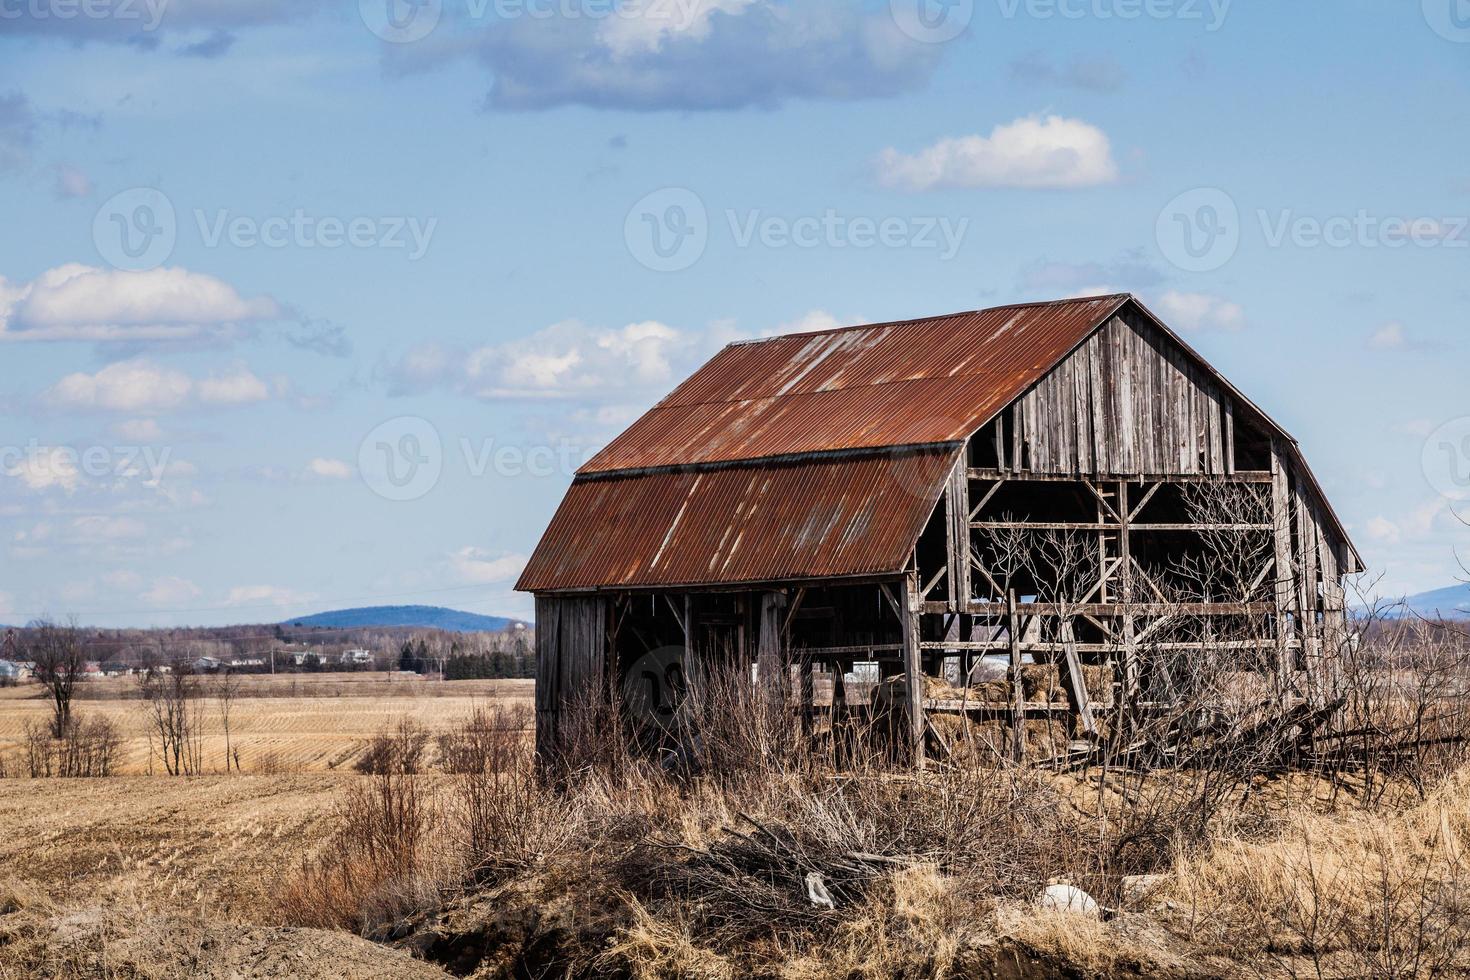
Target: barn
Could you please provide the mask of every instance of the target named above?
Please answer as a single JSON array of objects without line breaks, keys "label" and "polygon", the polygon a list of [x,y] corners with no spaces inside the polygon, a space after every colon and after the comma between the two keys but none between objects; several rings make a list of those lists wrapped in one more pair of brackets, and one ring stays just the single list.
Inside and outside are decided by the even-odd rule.
[{"label": "barn", "polygon": [[[1177,697],[1191,662],[1225,652],[1285,702],[1320,693],[1344,629],[1343,577],[1363,570],[1360,558],[1293,439],[1132,295],[1122,294],[997,308],[734,343],[722,350],[580,469],[517,584],[535,595],[538,657],[536,699],[538,752],[552,751],[569,705],[648,681],[656,701],[715,665],[801,676],[805,712],[839,712],[855,705],[857,682],[896,691],[903,711],[898,736],[919,763],[935,747],[937,715],[972,712],[1012,725],[1019,756],[1023,718],[1063,716],[1070,741],[1103,738],[1115,719]],[[1037,690],[1029,674],[1050,677],[1059,697]]]}]

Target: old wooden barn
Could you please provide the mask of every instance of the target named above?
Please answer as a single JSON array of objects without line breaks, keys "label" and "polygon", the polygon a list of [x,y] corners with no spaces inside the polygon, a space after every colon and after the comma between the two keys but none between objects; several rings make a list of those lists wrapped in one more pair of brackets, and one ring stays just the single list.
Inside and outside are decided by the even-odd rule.
[{"label": "old wooden barn", "polygon": [[[684,680],[715,664],[802,676],[807,712],[853,709],[858,681],[900,678],[901,736],[919,759],[944,741],[932,718],[957,713],[1009,720],[1020,754],[1022,718],[1064,716],[1068,741],[1102,738],[1110,718],[1176,697],[1192,659],[1226,652],[1281,699],[1310,699],[1327,677],[1344,618],[1343,576],[1362,570],[1360,559],[1293,439],[1133,297],[1127,294],[1016,306],[732,343],[581,468],[517,586],[536,595],[538,747],[553,748],[567,705],[648,682],[654,699],[677,699]],[[1053,680],[1028,682],[1032,667]]]}]

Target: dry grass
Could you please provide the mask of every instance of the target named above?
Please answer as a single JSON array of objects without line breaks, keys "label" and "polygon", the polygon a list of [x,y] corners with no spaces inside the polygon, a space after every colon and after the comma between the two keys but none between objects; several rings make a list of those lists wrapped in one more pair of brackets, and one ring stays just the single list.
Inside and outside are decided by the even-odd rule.
[{"label": "dry grass", "polygon": [[[230,711],[231,742],[239,752],[242,771],[266,774],[327,771],[350,765],[373,734],[403,718],[413,719],[434,734],[444,732],[479,705],[530,705],[533,683],[529,681],[458,681],[446,683],[416,679],[383,680],[388,675],[363,673],[249,677],[239,679],[253,694],[237,699]],[[94,696],[76,704],[79,718],[102,717],[115,723],[122,735],[118,773],[126,775],[162,773],[162,763],[149,750],[148,704],[136,698],[138,686],[132,679],[114,678],[82,685]],[[14,757],[22,748],[26,725],[45,723],[50,709],[34,684],[0,690],[0,757]],[[207,698],[204,707],[203,770],[225,772],[225,740],[216,702]]]}]

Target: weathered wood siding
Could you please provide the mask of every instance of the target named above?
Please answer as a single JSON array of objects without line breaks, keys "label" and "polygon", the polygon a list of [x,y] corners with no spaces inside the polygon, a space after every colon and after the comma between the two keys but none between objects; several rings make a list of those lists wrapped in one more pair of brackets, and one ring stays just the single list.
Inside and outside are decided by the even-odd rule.
[{"label": "weathered wood siding", "polygon": [[1011,466],[1045,474],[1123,475],[1226,474],[1230,463],[1227,451],[1230,429],[1228,395],[1172,341],[1137,317],[1114,317],[1016,402]]},{"label": "weathered wood siding", "polygon": [[560,721],[567,708],[586,699],[599,696],[606,689],[607,641],[607,606],[603,598],[567,598],[539,595],[536,599],[536,643],[537,647],[536,720],[537,753],[544,754],[553,748],[558,737]]}]

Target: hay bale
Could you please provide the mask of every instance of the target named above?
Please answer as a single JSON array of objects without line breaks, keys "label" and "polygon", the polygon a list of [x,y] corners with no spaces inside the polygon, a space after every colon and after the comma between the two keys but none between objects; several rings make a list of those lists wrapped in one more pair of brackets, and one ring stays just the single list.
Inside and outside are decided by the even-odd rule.
[{"label": "hay bale", "polygon": [[1024,698],[1027,702],[1044,703],[1058,703],[1067,701],[1066,694],[1060,684],[1058,667],[1056,663],[1022,664],[1021,671],[1021,684]]},{"label": "hay bale", "polygon": [[1091,704],[1095,707],[1110,707],[1113,703],[1113,681],[1114,673],[1111,665],[1083,665],[1081,671]]}]

